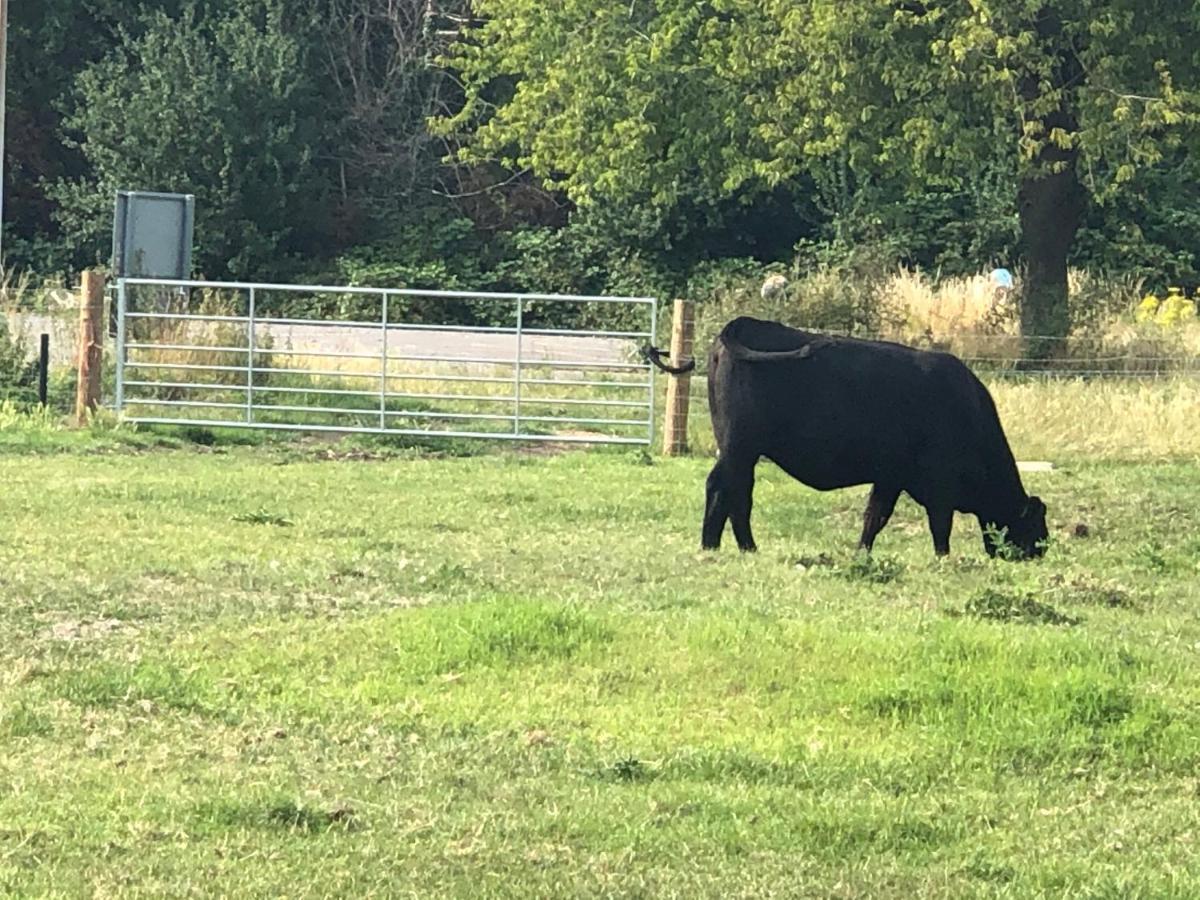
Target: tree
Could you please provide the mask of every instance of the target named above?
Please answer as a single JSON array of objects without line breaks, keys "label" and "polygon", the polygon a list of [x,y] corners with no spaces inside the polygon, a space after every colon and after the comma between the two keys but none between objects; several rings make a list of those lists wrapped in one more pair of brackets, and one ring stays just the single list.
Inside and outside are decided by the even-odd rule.
[{"label": "tree", "polygon": [[[5,259],[20,268],[33,268],[46,273],[71,267],[73,255],[53,219],[57,205],[48,191],[57,181],[79,179],[88,173],[88,161],[76,151],[62,145],[61,130],[65,102],[79,73],[102,58],[122,42],[121,29],[132,35],[140,33],[147,8],[177,16],[187,0],[143,0],[139,4],[121,0],[41,0],[35,3],[10,3],[8,86]],[[233,6],[238,0],[210,0],[210,4]]]},{"label": "tree", "polygon": [[339,216],[347,240],[374,239],[397,224],[411,221],[414,204],[427,205],[439,176],[445,145],[427,131],[427,118],[448,111],[457,92],[453,77],[433,63],[465,20],[464,0],[397,0],[320,0],[320,60],[331,123],[322,153],[333,169],[331,178],[340,188],[341,206]]},{"label": "tree", "polygon": [[1018,209],[1025,278],[1021,324],[1028,335],[1061,335],[1066,331],[1067,258],[1090,198],[1104,201],[1141,168],[1153,166],[1194,138],[1200,62],[1194,51],[1200,27],[1195,5],[1172,0],[713,0],[702,4],[683,0],[566,0],[549,7],[534,0],[477,0],[474,11],[485,20],[451,54],[467,88],[464,109],[439,127],[464,138],[464,159],[496,158],[533,171],[585,206],[636,195],[670,207],[687,191],[709,198],[769,190],[838,160],[860,181],[962,191],[981,171],[1006,172]]},{"label": "tree", "polygon": [[60,113],[59,102],[77,73],[77,66],[99,59],[112,45],[111,35],[99,27],[90,9],[80,10],[78,0],[46,0],[40,3],[10,3],[9,61],[8,70],[5,216],[5,261],[23,267],[35,264],[52,267],[64,263],[63,254],[56,252],[53,204],[44,191],[47,181],[80,176],[85,164],[78,154],[64,152],[59,139]]},{"label": "tree", "polygon": [[198,266],[210,276],[264,276],[286,268],[289,258],[320,246],[328,227],[312,157],[319,140],[319,98],[305,60],[309,44],[296,35],[305,25],[289,20],[278,0],[256,0],[225,11],[207,11],[189,2],[176,18],[161,12],[148,15],[137,35],[122,27],[119,47],[78,75],[75,102],[66,122],[70,143],[90,165],[85,176],[58,181],[51,194],[61,203],[57,215],[66,237],[101,259],[106,253],[114,194],[117,189],[144,189],[194,193],[197,197]]}]

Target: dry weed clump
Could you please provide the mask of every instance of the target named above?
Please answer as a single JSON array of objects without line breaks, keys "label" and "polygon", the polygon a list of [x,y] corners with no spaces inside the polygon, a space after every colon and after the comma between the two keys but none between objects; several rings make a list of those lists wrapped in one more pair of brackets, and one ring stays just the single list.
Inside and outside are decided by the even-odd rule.
[{"label": "dry weed clump", "polygon": [[[240,388],[245,385],[250,342],[247,324],[242,323],[175,318],[131,318],[129,324],[128,379],[157,384],[152,390],[154,399],[170,401],[207,399],[193,389],[170,386],[181,382]],[[168,289],[158,289],[150,296],[138,297],[138,311],[166,314],[221,317],[242,315],[237,296],[218,290],[200,290],[190,296]],[[259,334],[254,342],[257,349],[270,350],[270,342]],[[255,373],[255,385],[265,384],[269,376],[265,373]],[[265,358],[255,355],[254,367],[266,366]],[[201,370],[174,367],[207,367]]]},{"label": "dry weed clump", "polygon": [[996,287],[987,275],[946,278],[936,282],[923,272],[901,269],[886,282],[879,301],[894,312],[890,320],[901,322],[900,335],[910,337],[925,337],[930,340],[939,341],[971,333],[1015,334],[1017,325],[1016,309],[1012,293]]}]

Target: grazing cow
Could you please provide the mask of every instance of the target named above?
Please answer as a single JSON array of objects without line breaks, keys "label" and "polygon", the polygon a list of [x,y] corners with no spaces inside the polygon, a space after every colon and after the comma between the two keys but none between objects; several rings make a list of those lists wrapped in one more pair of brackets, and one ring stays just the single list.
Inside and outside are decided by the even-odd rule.
[{"label": "grazing cow", "polygon": [[[872,484],[859,545],[869,551],[903,490],[925,508],[936,554],[947,555],[954,510],[975,514],[984,530],[984,547],[990,556],[998,553],[997,530],[1026,558],[1043,555],[1048,534],[1042,500],[1026,494],[990,394],[974,374],[954,355],[914,349],[894,343],[818,335],[771,322],[742,317],[728,323],[715,341],[709,358],[708,386],[711,417],[720,455],[708,478],[702,547],[716,549],[728,519],[741,551],[756,550],[750,524],[755,465],[764,456],[801,482],[821,491],[861,484]],[[648,358],[666,371],[686,371],[665,366],[651,347]]]}]

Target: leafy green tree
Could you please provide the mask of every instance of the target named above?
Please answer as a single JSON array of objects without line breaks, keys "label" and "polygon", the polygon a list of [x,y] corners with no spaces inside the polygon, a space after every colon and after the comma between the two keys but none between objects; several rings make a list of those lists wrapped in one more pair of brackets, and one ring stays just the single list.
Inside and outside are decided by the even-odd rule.
[{"label": "leafy green tree", "polygon": [[844,164],[861,182],[878,182],[892,195],[916,190],[963,191],[985,172],[1007,172],[1017,211],[1025,280],[1021,322],[1027,334],[1056,335],[1066,331],[1067,259],[1091,197],[1106,199],[1143,168],[1154,166],[1194,139],[1200,58],[1195,52],[1200,21],[1195,4],[1169,0],[716,0],[700,4],[684,0],[564,0],[551,6],[532,0],[475,0],[482,23],[451,55],[467,90],[461,113],[438,124],[444,133],[465,136],[464,160],[496,159],[539,175],[584,207],[633,195],[669,208],[689,193],[710,199],[787,185],[832,163]]},{"label": "leafy green tree", "polygon": [[121,27],[118,47],[78,76],[75,97],[66,121],[70,144],[89,164],[83,177],[59,180],[51,194],[61,203],[57,215],[66,237],[100,259],[107,255],[114,192],[120,189],[145,189],[194,193],[197,198],[197,265],[210,276],[262,276],[283,271],[294,256],[321,246],[327,226],[315,173],[314,154],[319,142],[319,99],[307,61],[308,43],[300,38],[306,23],[290,18],[280,0],[257,0],[216,11],[188,2],[176,17],[160,11],[147,16],[137,33]]},{"label": "leafy green tree", "polygon": [[[5,255],[7,264],[48,273],[70,268],[72,255],[53,217],[57,206],[47,189],[60,180],[82,178],[89,170],[87,160],[75,150],[64,146],[60,137],[65,102],[79,73],[121,44],[121,28],[132,34],[140,34],[145,10],[155,10],[177,16],[185,0],[142,0],[141,4],[120,0],[40,0],[34,3],[11,3],[8,65],[5,224]],[[238,0],[209,0],[207,6],[234,6]]]}]

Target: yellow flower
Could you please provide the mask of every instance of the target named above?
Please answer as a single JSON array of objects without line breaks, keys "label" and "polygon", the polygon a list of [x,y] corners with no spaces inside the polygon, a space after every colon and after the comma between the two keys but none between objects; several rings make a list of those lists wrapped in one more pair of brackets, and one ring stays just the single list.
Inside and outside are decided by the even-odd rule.
[{"label": "yellow flower", "polygon": [[1195,316],[1195,304],[1187,299],[1175,289],[1171,291],[1159,310],[1156,319],[1161,326],[1168,327],[1178,324]]},{"label": "yellow flower", "polygon": [[1135,317],[1136,321],[1140,322],[1144,322],[1152,320],[1158,311],[1159,305],[1159,299],[1153,294],[1148,294],[1143,297],[1136,310]]}]

